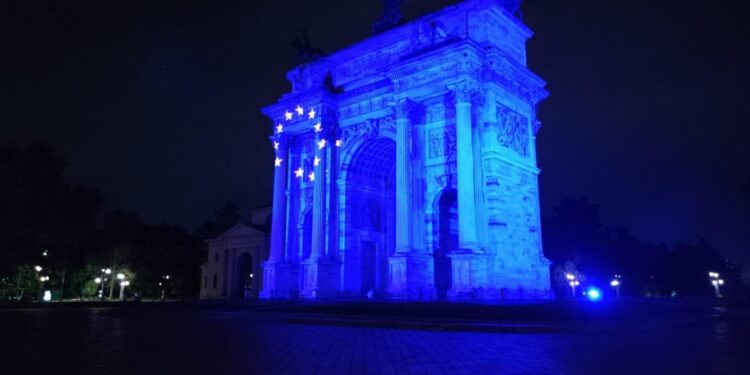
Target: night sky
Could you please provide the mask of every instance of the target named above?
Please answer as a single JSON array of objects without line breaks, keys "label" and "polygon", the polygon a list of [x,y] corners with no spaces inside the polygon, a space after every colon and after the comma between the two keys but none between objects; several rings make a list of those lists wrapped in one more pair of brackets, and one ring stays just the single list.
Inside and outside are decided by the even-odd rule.
[{"label": "night sky", "polygon": [[[289,90],[284,74],[297,64],[291,42],[307,29],[314,45],[329,53],[368,37],[381,5],[379,0],[261,1],[149,1],[15,1],[0,7],[0,69],[0,142],[42,140],[49,142],[68,158],[71,181],[99,188],[106,197],[106,207],[139,211],[146,222],[179,224],[191,229],[213,216],[214,209],[231,199],[244,210],[271,203],[272,168],[271,125],[258,110]],[[528,46],[529,67],[547,81],[551,97],[540,106],[541,131],[538,138],[542,208],[547,215],[562,197],[587,197],[601,205],[604,223],[632,229],[639,237],[654,243],[707,238],[734,260],[750,265],[750,195],[741,190],[750,180],[750,139],[748,135],[750,67],[750,19],[739,1],[528,0],[524,7],[524,22],[537,33]],[[404,9],[409,19],[456,1],[412,0]]]}]

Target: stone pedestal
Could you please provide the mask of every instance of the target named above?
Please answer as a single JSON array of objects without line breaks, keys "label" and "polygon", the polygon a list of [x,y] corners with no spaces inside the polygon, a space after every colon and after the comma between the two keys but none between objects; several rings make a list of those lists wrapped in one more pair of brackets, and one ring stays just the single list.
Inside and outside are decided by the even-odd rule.
[{"label": "stone pedestal", "polygon": [[262,299],[286,299],[295,298],[298,294],[298,275],[299,265],[292,262],[282,262],[268,261],[263,264],[264,279],[263,277],[263,288],[258,296]]},{"label": "stone pedestal", "polygon": [[299,298],[312,299],[321,299],[334,298],[338,296],[340,291],[339,284],[339,279],[341,264],[340,260],[330,257],[322,257],[315,259],[310,259],[302,263],[302,287],[299,294]]},{"label": "stone pedestal", "polygon": [[432,275],[429,275],[430,266],[429,268],[430,257],[422,254],[408,253],[397,253],[389,258],[389,266],[388,297],[394,299],[425,300],[433,299],[434,290],[434,285],[427,285],[424,281],[432,279]]},{"label": "stone pedestal", "polygon": [[485,298],[483,292],[486,288],[487,280],[487,259],[486,255],[469,252],[447,254],[451,260],[451,269],[452,273],[451,286],[447,296],[449,300],[477,300]]}]

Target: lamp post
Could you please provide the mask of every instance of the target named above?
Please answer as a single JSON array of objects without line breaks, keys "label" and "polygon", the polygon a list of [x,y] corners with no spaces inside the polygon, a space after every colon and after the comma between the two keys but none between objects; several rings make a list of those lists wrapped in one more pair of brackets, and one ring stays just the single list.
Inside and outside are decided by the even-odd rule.
[{"label": "lamp post", "polygon": [[620,298],[620,294],[621,276],[622,275],[616,274],[612,280],[611,279],[610,285],[615,289],[617,298]]},{"label": "lamp post", "polygon": [[716,297],[721,298],[722,296],[720,292],[720,286],[724,284],[724,280],[720,278],[720,277],[719,273],[713,272],[709,272],[709,277],[714,288]]},{"label": "lamp post", "polygon": [[119,297],[120,301],[123,301],[124,299],[124,291],[125,287],[129,286],[129,281],[121,279],[120,284],[120,293]]},{"label": "lamp post", "polygon": [[43,300],[43,295],[44,283],[48,281],[49,280],[49,276],[40,276],[39,279],[40,283],[39,284],[39,295],[40,300]]},{"label": "lamp post", "polygon": [[572,298],[576,298],[576,287],[581,284],[580,283],[577,279],[575,275],[568,273],[565,276],[571,289]]},{"label": "lamp post", "polygon": [[104,289],[104,285],[107,280],[108,279],[104,276],[112,273],[110,272],[112,272],[110,268],[102,268],[100,273],[100,277],[96,279],[100,280],[96,283],[100,283],[100,290],[99,294],[100,298],[100,302],[104,300],[104,295],[103,293]]}]

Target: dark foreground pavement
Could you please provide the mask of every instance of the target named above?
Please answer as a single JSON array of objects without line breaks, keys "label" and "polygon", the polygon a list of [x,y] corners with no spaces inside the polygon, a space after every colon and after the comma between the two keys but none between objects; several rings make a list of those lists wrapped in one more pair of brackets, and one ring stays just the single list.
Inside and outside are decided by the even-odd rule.
[{"label": "dark foreground pavement", "polygon": [[[544,374],[579,373],[587,374],[718,373],[750,374],[750,321],[745,308],[714,307],[705,303],[643,303],[635,301],[607,307],[585,305],[541,306],[472,306],[429,304],[400,305],[388,304],[145,304],[134,306],[84,307],[62,305],[51,308],[0,308],[0,374],[110,374],[114,373],[203,374],[501,374],[513,373]],[[506,329],[516,326],[538,327],[530,331]]]}]

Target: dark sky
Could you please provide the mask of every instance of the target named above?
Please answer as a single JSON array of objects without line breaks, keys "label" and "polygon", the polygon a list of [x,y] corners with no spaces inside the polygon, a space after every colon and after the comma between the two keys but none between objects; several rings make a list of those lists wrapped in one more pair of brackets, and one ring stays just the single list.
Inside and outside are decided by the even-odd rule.
[{"label": "dark sky", "polygon": [[[106,196],[108,207],[138,210],[147,222],[183,224],[191,229],[212,216],[213,210],[230,199],[244,209],[271,203],[272,153],[267,139],[271,127],[258,110],[289,90],[284,73],[296,64],[291,41],[307,29],[314,44],[329,52],[370,36],[370,25],[381,9],[379,0],[266,1],[149,1],[19,1],[4,3],[0,9],[0,78],[0,141],[46,140],[67,156],[73,182],[99,187]],[[655,243],[707,238],[736,260],[750,265],[750,218],[742,185],[750,180],[748,137],[750,66],[748,47],[750,21],[741,1],[527,0],[523,20],[537,33],[528,45],[529,67],[547,81],[551,97],[539,108],[543,125],[538,142],[543,212],[547,213],[563,197],[587,197],[601,205],[605,224],[628,227],[644,239]],[[455,1],[412,0],[405,11],[409,19]]]}]

